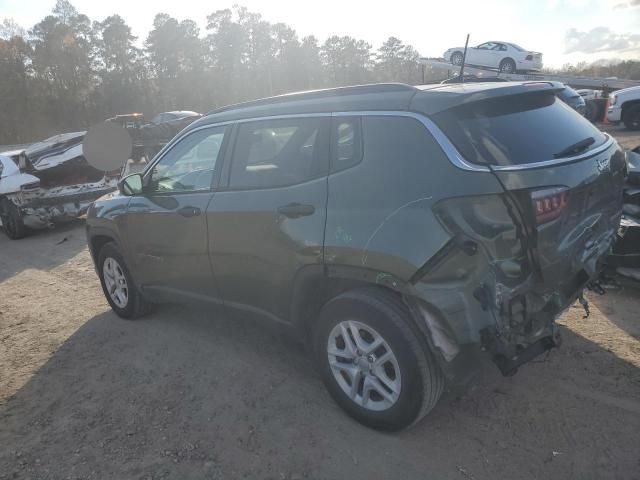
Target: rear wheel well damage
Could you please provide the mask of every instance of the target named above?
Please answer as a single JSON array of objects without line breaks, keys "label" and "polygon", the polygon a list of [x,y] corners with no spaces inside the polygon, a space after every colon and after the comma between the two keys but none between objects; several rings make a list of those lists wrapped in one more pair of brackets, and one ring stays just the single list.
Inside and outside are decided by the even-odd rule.
[{"label": "rear wheel well damage", "polygon": [[[294,291],[291,313],[291,317],[295,328],[304,340],[306,345],[310,346],[317,319],[323,306],[335,298],[347,292],[363,292],[374,297],[384,297],[396,303],[407,312],[407,320],[418,333],[420,338],[439,364],[440,368],[448,379],[461,378],[469,369],[468,355],[458,355],[464,349],[466,354],[468,350],[458,344],[442,313],[434,306],[412,295],[408,289],[404,289],[351,277],[334,278],[320,274],[319,276],[306,278]],[[375,277],[381,278],[387,275],[379,272]]]}]

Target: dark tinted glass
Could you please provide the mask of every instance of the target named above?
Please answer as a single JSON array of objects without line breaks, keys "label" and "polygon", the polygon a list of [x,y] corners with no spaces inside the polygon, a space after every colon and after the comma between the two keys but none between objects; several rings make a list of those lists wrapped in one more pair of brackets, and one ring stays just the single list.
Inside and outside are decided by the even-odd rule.
[{"label": "dark tinted glass", "polygon": [[266,188],[301,183],[327,173],[328,155],[328,142],[329,118],[304,118],[280,119],[245,123],[240,125],[233,155],[230,185],[235,188]]},{"label": "dark tinted glass", "polygon": [[434,120],[468,161],[496,165],[506,165],[523,164],[550,160],[568,147],[592,136],[595,140],[585,152],[602,144],[607,139],[599,130],[556,97],[551,91],[499,98],[453,109],[435,115]]},{"label": "dark tinted glass", "polygon": [[333,143],[332,147],[333,151],[332,160],[331,171],[334,172],[346,169],[360,162],[362,158],[362,147],[360,119],[356,117],[346,117],[344,118],[335,118],[333,122]]}]

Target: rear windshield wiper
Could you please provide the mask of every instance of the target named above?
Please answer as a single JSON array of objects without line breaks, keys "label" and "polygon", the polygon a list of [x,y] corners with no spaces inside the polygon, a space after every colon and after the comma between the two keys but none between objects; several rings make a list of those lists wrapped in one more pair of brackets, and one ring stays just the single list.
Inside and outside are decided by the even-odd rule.
[{"label": "rear windshield wiper", "polygon": [[588,137],[567,147],[559,152],[554,154],[554,158],[562,158],[570,156],[573,154],[577,154],[587,149],[591,145],[595,142],[595,137]]}]

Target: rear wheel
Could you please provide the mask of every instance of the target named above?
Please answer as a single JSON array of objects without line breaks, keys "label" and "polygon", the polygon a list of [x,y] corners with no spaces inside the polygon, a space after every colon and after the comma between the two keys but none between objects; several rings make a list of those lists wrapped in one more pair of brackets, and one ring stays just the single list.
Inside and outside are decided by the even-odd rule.
[{"label": "rear wheel", "polygon": [[451,63],[454,65],[458,66],[462,65],[463,59],[463,54],[460,52],[454,52],[451,56]]},{"label": "rear wheel", "polygon": [[509,58],[508,58],[501,60],[499,67],[499,71],[502,73],[515,73],[516,71],[516,65],[513,59]]},{"label": "rear wheel", "polygon": [[626,127],[631,130],[640,130],[640,104],[629,107],[625,111],[623,117],[623,122]]},{"label": "rear wheel", "polygon": [[147,314],[153,309],[153,305],[143,297],[134,283],[129,271],[122,256],[115,243],[109,242],[104,245],[99,252],[97,265],[104,294],[111,307],[118,316],[128,319],[133,319],[138,318]]},{"label": "rear wheel", "polygon": [[444,383],[442,374],[425,344],[411,324],[408,311],[392,294],[375,289],[362,289],[340,295],[326,304],[322,309],[314,334],[314,348],[317,362],[325,385],[334,399],[349,415],[369,427],[393,431],[408,427],[419,420],[434,407],[442,392]]},{"label": "rear wheel", "polygon": [[26,230],[20,209],[10,200],[6,198],[2,198],[0,201],[0,216],[3,228],[8,238],[15,240],[23,238],[26,234]]}]

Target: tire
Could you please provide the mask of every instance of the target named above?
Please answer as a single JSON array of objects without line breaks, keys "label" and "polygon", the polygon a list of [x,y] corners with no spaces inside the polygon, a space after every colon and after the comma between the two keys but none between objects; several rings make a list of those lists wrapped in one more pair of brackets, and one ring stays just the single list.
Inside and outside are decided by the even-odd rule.
[{"label": "tire", "polygon": [[499,69],[500,73],[507,73],[509,74],[516,73],[516,65],[514,60],[510,58],[506,58],[501,61],[499,65]]},{"label": "tire", "polygon": [[[442,393],[444,386],[444,377],[425,343],[411,322],[407,308],[392,294],[376,288],[364,288],[345,293],[329,301],[321,310],[313,335],[314,356],[324,383],[334,400],[352,417],[368,427],[389,431],[396,431],[409,427],[418,421],[434,407]],[[345,332],[349,337],[350,345],[358,351],[352,356],[344,337]],[[366,350],[380,339],[384,342],[370,352]],[[356,331],[362,350],[358,349],[353,336]]]},{"label": "tire", "polygon": [[[143,316],[149,313],[153,310],[153,304],[149,302],[142,296],[134,282],[122,256],[114,242],[108,242],[99,250],[97,268],[104,294],[114,312],[119,316],[126,319],[135,319]],[[123,300],[123,295],[116,294],[123,286],[118,280],[124,279],[124,286],[126,293]],[[113,286],[112,281],[117,284],[113,295],[109,292]]]},{"label": "tire", "polygon": [[20,210],[12,201],[7,198],[2,198],[0,201],[0,216],[2,221],[3,229],[9,239],[15,240],[23,238],[26,234],[26,228]]},{"label": "tire", "polygon": [[630,130],[640,130],[640,104],[626,108],[623,117],[623,122],[626,128]]},{"label": "tire", "polygon": [[461,66],[462,64],[463,58],[464,58],[462,53],[457,51],[451,55],[450,59],[452,64],[456,66]]}]

